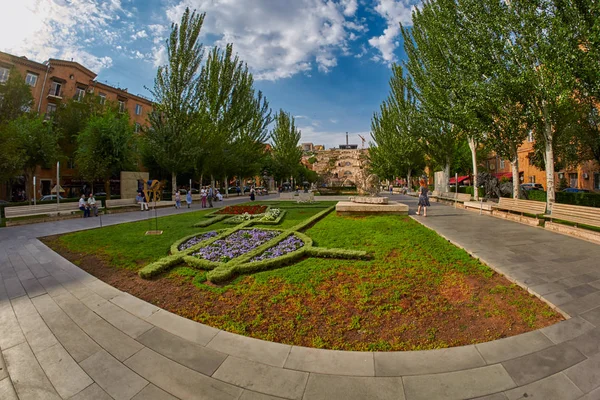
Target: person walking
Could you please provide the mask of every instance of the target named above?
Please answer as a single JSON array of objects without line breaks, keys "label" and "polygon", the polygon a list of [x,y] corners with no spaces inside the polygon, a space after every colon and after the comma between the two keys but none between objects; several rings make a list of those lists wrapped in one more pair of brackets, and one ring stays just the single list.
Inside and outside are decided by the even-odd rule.
[{"label": "person walking", "polygon": [[191,188],[189,189],[186,195],[186,199],[187,207],[190,208],[192,203],[192,199]]},{"label": "person walking", "polygon": [[79,208],[82,212],[83,210],[83,218],[89,217],[90,215],[90,211],[88,205],[86,201],[85,194],[82,194],[80,199],[79,202]]},{"label": "person walking", "polygon": [[175,194],[175,207],[176,209],[180,209],[181,207],[181,197],[180,192],[178,189]]},{"label": "person walking", "polygon": [[90,211],[93,210],[95,218],[96,217],[98,217],[98,209],[96,201],[93,193],[90,193],[87,203]]},{"label": "person walking", "polygon": [[251,201],[254,201],[255,199],[255,190],[253,186],[250,190],[250,197]]},{"label": "person walking", "polygon": [[212,186],[213,185],[209,186],[207,192],[208,204],[210,208],[213,208],[213,203],[212,205],[214,193]]},{"label": "person walking", "polygon": [[207,193],[205,187],[202,187],[201,190],[200,195],[201,193],[201,200],[202,208],[206,208]]},{"label": "person walking", "polygon": [[430,206],[430,205],[428,197],[428,188],[425,179],[421,179],[420,182],[420,186],[418,192],[418,208],[417,215],[420,215],[421,208],[423,208],[423,216],[426,217],[427,215],[427,207]]}]

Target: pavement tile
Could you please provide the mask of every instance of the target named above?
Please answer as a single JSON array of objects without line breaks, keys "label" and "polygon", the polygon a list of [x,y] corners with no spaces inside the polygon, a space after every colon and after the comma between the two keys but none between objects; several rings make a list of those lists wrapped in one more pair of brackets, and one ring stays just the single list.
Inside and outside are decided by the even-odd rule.
[{"label": "pavement tile", "polygon": [[12,301],[14,311],[22,331],[35,354],[58,343],[56,338],[45,323],[33,305],[28,297],[24,296]]},{"label": "pavement tile", "polygon": [[258,392],[276,396],[300,400],[302,398],[308,377],[308,373],[275,367],[251,361],[240,359],[230,355],[221,365],[213,375],[214,378],[234,385]]},{"label": "pavement tile", "polygon": [[[152,329],[152,325],[137,317],[131,314],[117,306],[103,299],[101,300],[106,302],[94,310],[94,311],[112,325],[124,333],[134,338],[135,338]],[[99,296],[95,294],[93,295],[99,297]]]},{"label": "pavement tile", "polygon": [[495,393],[497,394],[487,395],[489,396],[478,397],[472,400],[507,400],[507,398],[505,394],[503,393]]},{"label": "pavement tile", "polygon": [[581,400],[600,400],[600,388],[594,390],[580,398],[578,399]]},{"label": "pavement tile", "polygon": [[113,398],[106,393],[101,387],[94,383],[83,390],[74,396],[68,400],[113,400]]},{"label": "pavement tile", "polygon": [[594,329],[594,325],[580,317],[575,317],[541,329],[540,331],[549,338],[553,342],[557,344],[570,340],[590,330]]},{"label": "pavement tile", "polygon": [[320,400],[340,399],[349,400],[362,400],[366,399],[375,400],[404,400],[404,391],[401,377],[354,377],[316,374],[311,373],[309,377],[303,399]]},{"label": "pavement tile", "polygon": [[600,307],[594,309],[581,314],[580,317],[581,317],[595,326],[599,328],[600,328]]},{"label": "pavement tile", "polygon": [[558,373],[541,380],[504,392],[509,400],[537,399],[546,400],[570,400],[577,399],[584,394],[562,373]]},{"label": "pavement tile", "polygon": [[0,380],[0,399],[5,400],[19,400],[15,391],[12,384],[11,380],[7,378]]},{"label": "pavement tile", "polygon": [[8,371],[5,364],[4,360],[1,353],[0,354],[0,381],[6,378],[8,378]]},{"label": "pavement tile", "polygon": [[36,354],[39,363],[59,395],[64,398],[68,398],[78,393],[94,382],[89,377],[73,359],[61,345],[57,344]]},{"label": "pavement tile", "polygon": [[55,297],[63,295],[68,294],[68,292],[54,277],[50,276],[45,277],[37,279],[45,289],[50,296]]},{"label": "pavement tile", "polygon": [[293,346],[285,363],[284,368],[293,370],[341,375],[360,376],[375,376],[375,368],[374,364],[373,353],[369,352],[358,352],[327,350]]},{"label": "pavement tile", "polygon": [[111,302],[117,305],[123,309],[140,318],[145,319],[149,317],[153,314],[160,310],[160,308],[153,305],[127,293],[121,293],[117,296],[112,298]]},{"label": "pavement tile", "polygon": [[121,361],[123,361],[145,347],[104,320],[99,320],[101,321],[94,322],[81,326],[81,327],[91,338],[112,355]]},{"label": "pavement tile", "polygon": [[181,364],[206,375],[211,376],[227,357],[227,354],[222,353],[215,350],[198,345],[156,327],[136,339],[149,348]]},{"label": "pavement tile", "polygon": [[592,282],[598,278],[595,278],[589,274],[580,274],[582,275],[577,275],[572,277],[561,279],[563,280],[561,280],[557,282],[565,285],[569,288],[577,286],[584,284],[588,284]]},{"label": "pavement tile", "polygon": [[403,376],[424,374],[428,374],[474,368],[487,365],[475,346],[463,346],[453,348],[423,351],[391,352],[374,352],[375,376]]},{"label": "pavement tile", "polygon": [[10,304],[0,307],[0,349],[4,350],[26,341],[12,308]]},{"label": "pavement tile", "polygon": [[146,348],[124,362],[126,365],[138,374],[160,388],[183,400],[229,400],[238,399],[242,392],[241,388],[226,383],[206,376],[179,364],[147,348]]},{"label": "pavement tile", "polygon": [[566,289],[565,288],[565,292],[572,296],[574,298],[578,298],[586,296],[599,291],[595,288],[587,284],[583,284],[578,286],[577,286]]},{"label": "pavement tile", "polygon": [[279,367],[283,367],[290,352],[292,346],[279,343],[265,341],[224,331],[219,331],[206,347],[226,354],[233,354],[237,357],[270,365]]},{"label": "pavement tile", "polygon": [[106,392],[116,400],[128,400],[132,398],[144,388],[148,383],[146,380],[139,376],[105,351],[99,351],[99,352],[80,363],[81,366],[90,377]]},{"label": "pavement tile", "polygon": [[492,364],[508,360],[530,354],[549,347],[553,345],[552,341],[539,331],[533,331],[527,333],[502,339],[496,340],[475,345],[475,346],[488,364]]},{"label": "pavement tile", "polygon": [[252,391],[246,390],[244,390],[244,391],[239,399],[240,400],[281,400],[284,398],[272,396]]},{"label": "pavement tile", "polygon": [[495,393],[514,388],[515,384],[502,365],[496,364],[497,365],[488,366],[467,370],[429,375],[422,375],[403,377],[404,391],[407,400],[456,399],[473,398]]},{"label": "pavement tile", "polygon": [[26,292],[22,285],[20,280],[16,277],[11,278],[3,278],[7,294],[10,299],[17,298],[26,295]]},{"label": "pavement tile", "polygon": [[46,293],[46,291],[43,287],[37,280],[36,278],[31,278],[33,279],[23,280],[21,282],[29,297],[32,298]]},{"label": "pavement tile", "polygon": [[123,293],[123,292],[98,279],[96,280],[85,284],[96,293],[107,300],[109,300]]},{"label": "pavement tile", "polygon": [[54,297],[54,300],[75,323],[81,327],[94,323],[102,321],[100,317],[92,311],[80,301],[70,294],[70,293]]},{"label": "pavement tile", "polygon": [[20,280],[22,281],[26,280],[35,279],[35,277],[31,271],[30,272],[29,268],[25,268],[27,269],[21,269],[17,271],[17,275]]},{"label": "pavement tile", "polygon": [[596,328],[583,334],[574,339],[567,342],[566,343],[576,348],[583,354],[587,357],[590,357],[596,354],[600,353],[600,328]]},{"label": "pavement tile", "polygon": [[49,400],[60,400],[61,398],[56,392],[40,366],[31,349],[27,343],[23,343],[2,352],[5,359],[8,370],[15,389],[18,395],[21,400],[36,400],[40,399]]},{"label": "pavement tile", "polygon": [[600,387],[600,354],[596,354],[596,355],[573,366],[563,371],[563,372],[582,392],[587,393],[599,387]]},{"label": "pavement tile", "polygon": [[164,310],[160,310],[146,319],[150,323],[176,335],[201,345],[205,346],[216,336],[219,331],[218,329],[205,325],[196,322],[176,315]]},{"label": "pavement tile", "polygon": [[47,295],[43,295],[31,300],[36,308],[52,332],[73,358],[79,362],[98,352],[101,348],[78,326],[74,323],[60,307]]},{"label": "pavement tile", "polygon": [[540,295],[544,295],[549,293],[561,291],[566,289],[567,287],[566,285],[555,282],[549,282],[551,283],[546,283],[530,287],[531,290]]},{"label": "pavement tile", "polygon": [[502,363],[506,370],[514,380],[517,385],[522,386],[552,375],[576,364],[586,359],[576,348],[567,344],[560,344],[526,356],[509,360]]},{"label": "pavement tile", "polygon": [[153,385],[149,384],[143,389],[137,395],[133,397],[133,400],[178,400],[173,396]]}]

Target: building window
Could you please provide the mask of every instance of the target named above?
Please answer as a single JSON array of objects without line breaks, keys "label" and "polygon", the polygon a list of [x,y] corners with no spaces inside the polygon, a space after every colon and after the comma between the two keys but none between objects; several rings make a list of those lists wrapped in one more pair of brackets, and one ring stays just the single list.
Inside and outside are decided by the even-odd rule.
[{"label": "building window", "polygon": [[500,162],[499,166],[500,165],[499,167],[502,171],[505,167],[505,160],[501,159],[500,158]]},{"label": "building window", "polygon": [[527,139],[527,141],[531,143],[532,142],[534,142],[534,138],[533,133],[532,131],[529,131]]},{"label": "building window", "polygon": [[61,83],[54,81],[53,80],[50,88],[49,93],[50,96],[59,97],[61,96],[61,87],[62,87]]},{"label": "building window", "polygon": [[50,103],[47,106],[46,114],[46,118],[50,118],[56,111],[57,107],[56,104]]},{"label": "building window", "polygon": [[25,80],[28,85],[32,87],[35,87],[37,82],[38,76],[36,74],[28,72]]},{"label": "building window", "polygon": [[77,87],[75,93],[74,99],[77,101],[82,101],[85,95],[85,89],[81,88],[82,87]]},{"label": "building window", "polygon": [[577,173],[569,173],[569,183],[570,187],[575,188],[577,187],[578,175]]},{"label": "building window", "polygon": [[142,113],[142,106],[138,104],[136,104],[135,110],[135,114],[137,115],[141,115]]},{"label": "building window", "polygon": [[101,92],[100,91],[99,96],[100,100],[99,101],[101,105],[104,105],[106,101],[106,94]]},{"label": "building window", "polygon": [[535,183],[535,176],[529,176],[529,183]]},{"label": "building window", "polygon": [[594,190],[600,190],[600,173],[594,173]]},{"label": "building window", "polygon": [[125,102],[122,100],[118,100],[119,110],[119,112],[123,113],[124,111],[125,113]]},{"label": "building window", "polygon": [[138,122],[134,123],[134,132],[136,133],[140,132],[141,128],[141,126]]},{"label": "building window", "polygon": [[4,67],[0,67],[0,83],[3,83],[7,81],[9,77],[10,73],[10,71],[9,69]]}]

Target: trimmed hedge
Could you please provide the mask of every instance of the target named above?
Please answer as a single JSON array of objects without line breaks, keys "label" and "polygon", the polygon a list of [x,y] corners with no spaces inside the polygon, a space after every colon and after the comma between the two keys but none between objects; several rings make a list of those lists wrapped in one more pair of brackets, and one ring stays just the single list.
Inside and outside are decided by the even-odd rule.
[{"label": "trimmed hedge", "polygon": [[[600,207],[600,194],[596,193],[587,193],[583,192],[579,193],[557,192],[555,194],[557,203],[591,207]],[[530,190],[526,192],[527,200],[541,201],[546,202],[547,200],[547,194],[545,191],[535,190]]]},{"label": "trimmed hedge", "polygon": [[367,260],[371,258],[366,251],[362,251],[342,249],[331,248],[312,247],[306,250],[308,255],[320,258],[327,258],[350,259],[356,259]]},{"label": "trimmed hedge", "polygon": [[138,271],[138,275],[144,279],[148,279],[161,273],[175,266],[181,262],[183,258],[182,252],[177,254],[171,255],[163,258],[146,266]]},{"label": "trimmed hedge", "polygon": [[[461,187],[459,185],[458,192],[461,193],[467,193],[471,195],[472,196],[474,196],[474,188],[473,186]],[[484,197],[485,195],[485,189],[483,188],[478,188],[478,191],[479,197]]]},{"label": "trimmed hedge", "polygon": [[230,217],[229,215],[223,214],[221,215],[215,216],[209,219],[200,222],[195,224],[194,227],[206,227]]},{"label": "trimmed hedge", "polygon": [[291,231],[300,231],[304,228],[312,224],[320,219],[324,217],[335,209],[335,206],[332,206],[316,214],[304,221],[300,223],[289,229]]},{"label": "trimmed hedge", "polygon": [[[182,243],[196,236],[201,235],[208,232],[199,232],[194,234],[187,236],[173,243],[170,248],[170,253],[173,254],[179,253],[181,252],[178,248]],[[188,253],[188,250],[193,249],[195,250],[202,247],[205,244],[211,243],[221,237],[222,235],[228,229],[222,229],[220,230],[216,230],[217,236],[208,239],[202,242],[183,251],[183,253]]]}]

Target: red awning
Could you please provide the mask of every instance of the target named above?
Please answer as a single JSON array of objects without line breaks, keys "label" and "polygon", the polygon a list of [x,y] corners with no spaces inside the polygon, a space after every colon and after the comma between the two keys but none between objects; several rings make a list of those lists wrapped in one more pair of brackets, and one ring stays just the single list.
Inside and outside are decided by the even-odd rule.
[{"label": "red awning", "polygon": [[[464,181],[469,179],[471,177],[467,175],[465,176],[459,176],[458,178],[458,182],[459,184]],[[453,177],[449,179],[449,184],[454,184],[456,183],[456,179]]]},{"label": "red awning", "polygon": [[495,173],[494,176],[498,179],[504,178],[508,178],[511,179],[512,177],[512,172],[501,172],[499,173]]}]

